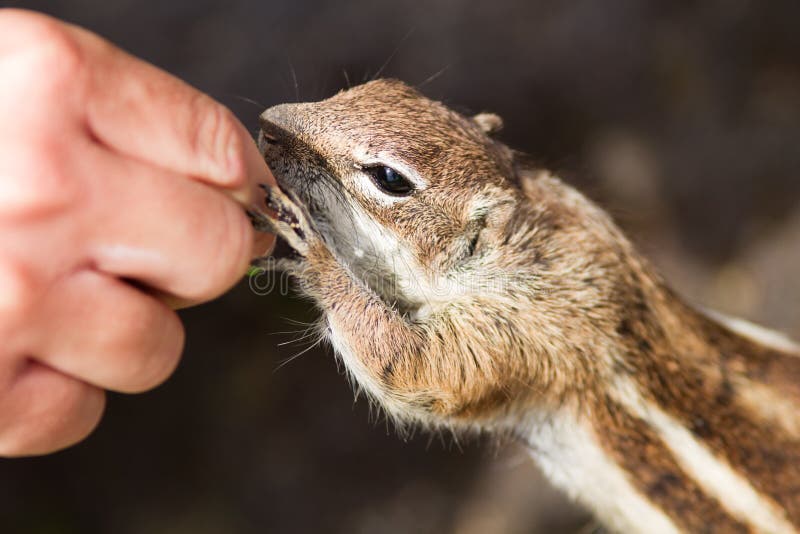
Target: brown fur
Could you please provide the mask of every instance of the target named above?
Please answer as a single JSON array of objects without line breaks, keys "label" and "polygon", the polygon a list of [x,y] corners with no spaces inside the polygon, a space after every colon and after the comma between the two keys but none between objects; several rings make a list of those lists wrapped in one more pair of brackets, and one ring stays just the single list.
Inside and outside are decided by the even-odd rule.
[{"label": "brown fur", "polygon": [[[281,187],[293,191],[309,211],[307,253],[291,267],[325,315],[325,327],[336,343],[353,353],[342,356],[357,381],[396,419],[463,428],[510,428],[524,423],[528,413],[574,405],[580,418],[591,422],[604,446],[639,489],[678,524],[691,531],[704,531],[703,520],[715,522],[707,531],[748,531],[684,475],[652,428],[607,400],[619,376],[633,379],[643,395],[680,422],[763,494],[781,506],[792,523],[800,526],[800,439],[795,431],[799,418],[788,409],[773,417],[757,403],[764,394],[800,408],[800,358],[747,340],[690,308],[662,282],[605,213],[573,189],[544,172],[526,168],[515,153],[486,134],[501,127],[498,117],[465,118],[398,82],[379,80],[344,92],[319,103],[278,106],[264,113],[262,146]],[[343,219],[340,213],[362,213],[400,244],[402,261],[412,263],[424,283],[430,273],[450,279],[465,274],[476,287],[459,288],[446,298],[428,299],[393,284],[403,276],[396,259],[377,252],[360,257],[352,241],[363,239],[355,219]],[[412,170],[426,185],[399,202],[386,202],[366,191],[358,154]]]}]

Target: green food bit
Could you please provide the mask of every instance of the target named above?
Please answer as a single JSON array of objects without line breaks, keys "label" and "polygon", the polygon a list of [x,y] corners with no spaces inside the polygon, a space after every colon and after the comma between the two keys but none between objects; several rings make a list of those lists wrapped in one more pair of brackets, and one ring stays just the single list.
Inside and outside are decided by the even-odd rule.
[{"label": "green food bit", "polygon": [[252,265],[248,268],[247,275],[249,277],[251,277],[256,276],[263,273],[264,269],[261,267],[253,265]]}]

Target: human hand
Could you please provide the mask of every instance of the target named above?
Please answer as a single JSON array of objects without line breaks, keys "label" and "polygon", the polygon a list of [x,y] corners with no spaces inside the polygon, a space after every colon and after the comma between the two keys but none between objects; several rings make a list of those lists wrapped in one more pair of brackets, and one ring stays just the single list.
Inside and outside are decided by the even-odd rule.
[{"label": "human hand", "polygon": [[0,18],[0,200],[0,457],[51,452],[81,440],[96,426],[102,414],[106,390],[141,392],[161,383],[176,367],[183,345],[183,327],[170,306],[197,304],[222,294],[242,276],[254,252],[265,252],[272,238],[257,241],[242,208],[253,200],[255,182],[275,182],[246,130],[226,108],[172,76],[121,51],[95,35],[45,16],[20,10],[1,9]]}]

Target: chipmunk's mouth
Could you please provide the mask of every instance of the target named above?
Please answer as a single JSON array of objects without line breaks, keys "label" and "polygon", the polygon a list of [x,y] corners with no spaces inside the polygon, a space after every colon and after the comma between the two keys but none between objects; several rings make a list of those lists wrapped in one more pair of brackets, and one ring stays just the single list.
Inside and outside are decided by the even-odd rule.
[{"label": "chipmunk's mouth", "polygon": [[283,143],[277,136],[261,130],[258,137],[258,147],[280,189],[294,197],[294,200],[300,201],[309,212],[314,212],[313,197],[307,190],[308,178],[303,171],[303,165],[299,159],[292,157],[292,151],[287,149],[285,139]]}]

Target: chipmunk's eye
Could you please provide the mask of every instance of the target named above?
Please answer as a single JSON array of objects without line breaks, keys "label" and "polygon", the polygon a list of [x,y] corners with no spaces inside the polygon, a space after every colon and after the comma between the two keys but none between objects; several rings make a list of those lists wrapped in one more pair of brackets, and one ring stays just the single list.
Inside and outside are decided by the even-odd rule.
[{"label": "chipmunk's eye", "polygon": [[363,169],[371,175],[376,184],[384,191],[390,194],[400,196],[407,195],[413,191],[414,187],[411,182],[398,172],[391,168],[386,166],[376,166]]}]

